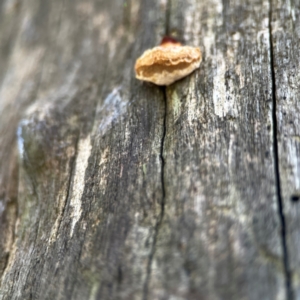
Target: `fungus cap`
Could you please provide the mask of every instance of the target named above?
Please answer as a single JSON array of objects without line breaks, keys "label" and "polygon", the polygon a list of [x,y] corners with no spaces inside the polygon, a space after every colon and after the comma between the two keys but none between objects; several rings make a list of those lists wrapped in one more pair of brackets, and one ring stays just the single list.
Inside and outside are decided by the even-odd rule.
[{"label": "fungus cap", "polygon": [[169,85],[178,80],[188,75],[200,66],[202,59],[201,49],[197,47],[183,46],[172,38],[164,38],[160,46],[158,46],[144,52],[142,56],[137,59],[135,66],[136,77],[137,79],[154,83],[158,85]]}]

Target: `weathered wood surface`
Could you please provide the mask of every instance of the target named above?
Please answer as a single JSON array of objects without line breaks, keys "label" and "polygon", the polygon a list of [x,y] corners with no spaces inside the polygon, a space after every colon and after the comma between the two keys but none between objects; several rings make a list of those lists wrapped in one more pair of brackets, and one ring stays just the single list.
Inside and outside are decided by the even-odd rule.
[{"label": "weathered wood surface", "polygon": [[272,36],[274,77],[275,91],[274,96],[276,100],[277,139],[278,149],[278,169],[281,187],[281,195],[283,206],[283,213],[285,217],[286,229],[287,254],[290,272],[292,287],[294,289],[295,299],[300,299],[300,206],[300,103],[300,89],[299,56],[300,52],[299,48],[300,44],[300,1],[290,1],[286,3],[282,1],[274,1],[272,11]]},{"label": "weathered wood surface", "polygon": [[[280,1],[205,1],[195,0],[67,1],[0,1],[0,208],[0,299],[273,299],[300,299],[300,235],[299,230],[300,154],[299,83],[299,2],[286,4]],[[144,50],[157,44],[164,34],[172,34],[187,44],[201,46],[204,59],[200,69],[166,89],[134,80],[133,67],[135,60]]]}]

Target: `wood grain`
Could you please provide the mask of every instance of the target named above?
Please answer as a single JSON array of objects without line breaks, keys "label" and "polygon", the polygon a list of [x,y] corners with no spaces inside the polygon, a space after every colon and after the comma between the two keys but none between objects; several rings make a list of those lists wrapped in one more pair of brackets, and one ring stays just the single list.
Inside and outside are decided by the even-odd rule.
[{"label": "wood grain", "polygon": [[[133,0],[127,1],[107,0],[70,1],[14,0],[0,3],[0,299],[177,299],[250,299],[299,299],[299,216],[298,207],[299,185],[299,112],[297,77],[299,16],[298,3],[291,3],[283,9],[284,4],[280,0],[268,1]],[[203,61],[198,71],[166,88],[140,82],[134,78],[133,65],[144,50],[157,45],[165,34],[173,35],[186,45],[201,46]]]},{"label": "wood grain", "polygon": [[[25,113],[21,112],[13,123],[13,131],[18,133],[19,151],[18,217],[14,241],[5,240],[10,246],[10,253],[1,282],[0,299],[118,299],[142,299],[148,274],[149,255],[152,251],[156,220],[160,215],[162,194],[160,153],[163,128],[164,102],[163,92],[160,88],[139,83],[134,79],[132,67],[137,56],[145,49],[156,43],[164,33],[165,14],[158,13],[160,7],[154,6],[147,1],[142,2],[94,1],[68,1],[60,3],[36,1],[28,1],[22,5],[23,23],[29,18],[25,33],[21,31],[20,38],[26,45],[15,45],[16,56],[28,51],[35,69],[31,72],[24,60],[22,64],[27,73],[23,76],[21,68],[17,70],[21,86],[33,80],[33,95],[27,98],[23,108],[30,106]],[[9,86],[4,86],[1,92],[9,94]],[[7,118],[3,124],[8,127],[11,119]],[[17,103],[18,89],[12,97]],[[14,114],[14,109],[7,109],[9,113]],[[38,58],[32,55],[39,52]]]},{"label": "wood grain", "polygon": [[225,2],[189,1],[187,6],[184,1],[172,1],[169,28],[188,44],[200,44],[204,58],[201,68],[191,76],[167,88],[167,109],[164,151],[165,212],[157,240],[156,251],[152,264],[151,299],[167,299],[171,295],[177,299],[285,299],[285,278],[276,186],[273,149],[272,90],[268,20],[269,2],[252,2],[248,6],[237,1]]},{"label": "wood grain", "polygon": [[274,1],[272,9],[272,35],[273,57],[275,87],[276,107],[276,112],[278,151],[278,169],[281,187],[281,194],[286,225],[286,235],[288,255],[288,261],[294,295],[294,299],[299,299],[300,295],[300,259],[299,255],[300,243],[300,233],[299,229],[300,223],[300,130],[299,79],[299,40],[300,18],[299,1],[294,1],[286,3],[279,1]]}]

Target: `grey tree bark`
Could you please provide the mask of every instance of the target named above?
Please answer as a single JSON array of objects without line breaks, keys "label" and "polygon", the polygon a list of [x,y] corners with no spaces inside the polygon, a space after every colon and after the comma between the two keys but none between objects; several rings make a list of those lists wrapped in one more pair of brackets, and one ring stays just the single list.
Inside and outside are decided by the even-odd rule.
[{"label": "grey tree bark", "polygon": [[[300,129],[299,78],[300,2],[275,0],[248,1],[194,0],[93,0],[83,1],[1,0],[0,6],[0,299],[174,299],[300,300]],[[168,87],[160,87],[134,79],[133,67],[136,59],[144,50],[158,44],[164,35],[173,35],[185,44],[199,46],[203,53],[203,62],[196,72]]]}]

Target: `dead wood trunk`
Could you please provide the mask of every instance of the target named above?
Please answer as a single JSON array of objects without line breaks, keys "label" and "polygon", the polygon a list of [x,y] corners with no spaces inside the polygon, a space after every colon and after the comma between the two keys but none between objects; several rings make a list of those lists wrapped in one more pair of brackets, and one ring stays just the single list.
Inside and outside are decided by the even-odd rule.
[{"label": "dead wood trunk", "polygon": [[[160,299],[208,299],[265,299],[300,299],[300,153],[299,48],[300,4],[298,0],[287,4],[281,0],[243,1],[158,0],[100,0],[78,1],[13,0],[0,2],[0,285],[0,299]],[[139,82],[134,77],[133,67],[135,60],[145,49],[155,46],[165,34],[176,37],[185,44],[200,46],[204,59],[199,70],[167,88]]]}]

